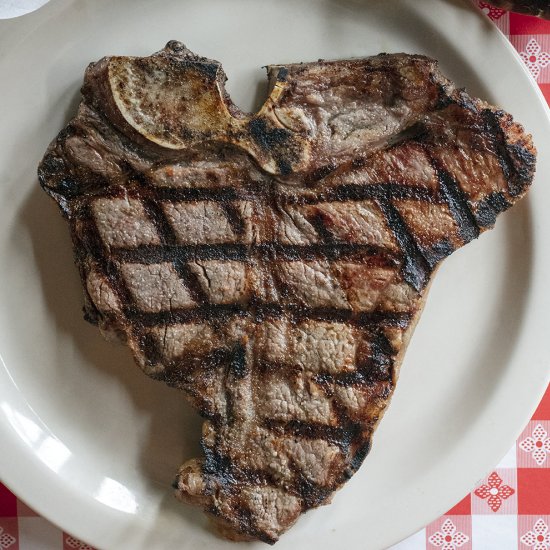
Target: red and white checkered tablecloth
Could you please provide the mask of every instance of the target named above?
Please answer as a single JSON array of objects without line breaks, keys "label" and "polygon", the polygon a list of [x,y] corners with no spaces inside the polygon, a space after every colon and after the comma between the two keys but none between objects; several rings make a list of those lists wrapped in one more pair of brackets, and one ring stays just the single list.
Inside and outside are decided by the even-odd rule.
[{"label": "red and white checkered tablecloth", "polygon": [[[519,549],[550,550],[550,386],[540,405],[514,446],[494,469],[462,500],[444,515],[408,539],[393,547],[392,550],[472,550],[506,550]],[[35,513],[0,483],[0,550],[85,550],[91,547],[59,529]],[[478,0],[479,8],[501,29],[518,51],[550,104],[550,22],[507,12]]]}]

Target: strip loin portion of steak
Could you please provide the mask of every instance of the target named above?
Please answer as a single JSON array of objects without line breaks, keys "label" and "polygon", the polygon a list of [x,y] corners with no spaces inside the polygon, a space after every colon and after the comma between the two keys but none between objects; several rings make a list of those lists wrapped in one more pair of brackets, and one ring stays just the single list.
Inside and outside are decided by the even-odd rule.
[{"label": "strip loin portion of steak", "polygon": [[495,224],[496,217],[524,195],[533,179],[536,154],[529,135],[507,114],[457,89],[440,73],[434,60],[418,55],[382,55],[365,59],[268,67],[271,90],[264,106],[255,116],[240,112],[227,97],[220,63],[196,56],[178,42],[170,42],[163,51],[146,58],[108,57],[87,69],[79,112],[48,149],[39,169],[40,184],[56,200],[69,223],[85,296],[85,316],[106,334],[126,341],[143,372],[181,390],[205,419],[202,440],[204,455],[181,466],[176,483],[177,497],[203,507],[226,537],[274,542],[306,510],[329,502],[333,493],[354,474],[370,449],[372,434],[392,395],[404,352],[420,312],[430,279],[441,260]]}]

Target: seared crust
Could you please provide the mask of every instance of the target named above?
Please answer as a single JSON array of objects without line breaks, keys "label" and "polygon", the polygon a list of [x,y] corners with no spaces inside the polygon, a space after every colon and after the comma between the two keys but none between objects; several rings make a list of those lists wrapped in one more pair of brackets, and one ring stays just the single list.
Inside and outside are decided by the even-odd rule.
[{"label": "seared crust", "polygon": [[164,50],[148,58],[106,58],[88,68],[79,112],[50,146],[39,168],[40,185],[55,199],[69,223],[85,295],[85,317],[108,335],[116,335],[128,344],[143,372],[181,390],[205,419],[202,442],[205,456],[182,465],[175,484],[177,497],[209,512],[223,534],[232,539],[259,539],[272,544],[306,510],[329,502],[332,495],[357,470],[370,449],[372,435],[392,395],[402,358],[425,299],[429,283],[441,260],[494,225],[497,216],[523,196],[533,180],[536,153],[530,138],[511,116],[456,89],[429,58],[404,54],[382,55],[365,59],[269,67],[272,90],[263,108],[255,116],[239,112],[222,89],[225,77],[219,63],[194,55],[173,41]]}]

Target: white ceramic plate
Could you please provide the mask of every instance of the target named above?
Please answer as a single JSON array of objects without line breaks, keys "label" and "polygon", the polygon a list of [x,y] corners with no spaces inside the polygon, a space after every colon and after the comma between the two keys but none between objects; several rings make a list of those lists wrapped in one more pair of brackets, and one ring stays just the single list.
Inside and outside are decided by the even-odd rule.
[{"label": "white ceramic plate", "polygon": [[[440,270],[404,365],[393,403],[377,434],[373,450],[359,473],[337,494],[332,505],[308,513],[278,544],[279,549],[383,548],[413,532],[453,505],[501,458],[528,419],[548,381],[550,282],[549,215],[550,189],[544,180],[550,173],[550,124],[544,101],[506,40],[467,3],[438,0],[197,0],[54,0],[37,12],[13,21],[0,22],[0,477],[33,508],[68,531],[101,548],[139,548],[234,549],[240,546],[219,540],[208,531],[201,512],[175,502],[169,485],[181,461],[199,452],[199,423],[178,392],[148,379],[137,370],[125,348],[104,342],[96,329],[82,321],[80,284],[72,262],[68,231],[52,202],[39,189],[34,171],[46,147],[75,110],[83,71],[88,62],[107,54],[148,54],[161,48],[168,39],[180,39],[197,52],[222,61],[230,78],[228,87],[238,105],[248,109],[259,103],[266,88],[262,64],[369,55],[384,51],[422,52],[440,59],[444,72],[471,92],[511,111],[533,134],[540,153],[537,181],[527,200],[502,217],[495,230],[453,255]],[[251,550],[263,544],[241,546]]]}]

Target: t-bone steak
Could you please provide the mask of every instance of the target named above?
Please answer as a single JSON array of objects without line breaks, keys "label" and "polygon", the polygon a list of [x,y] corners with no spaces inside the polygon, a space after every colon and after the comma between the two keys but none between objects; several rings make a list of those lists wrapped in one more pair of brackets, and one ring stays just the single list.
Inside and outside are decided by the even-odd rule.
[{"label": "t-bone steak", "polygon": [[178,498],[204,508],[224,535],[235,540],[256,539],[272,543],[307,510],[326,503],[359,467],[370,449],[372,436],[394,390],[405,349],[420,314],[430,279],[441,260],[494,225],[497,216],[525,195],[534,175],[536,153],[529,136],[508,114],[464,93],[441,74],[435,61],[421,55],[383,54],[371,58],[268,66],[270,94],[258,114],[240,112],[224,90],[225,75],[219,63],[194,54],[174,40],[151,57],[107,57],[87,67],[79,111],[49,147],[39,168],[39,183],[57,203],[70,226],[76,261],[83,283],[86,319],[127,344],[144,373],[181,390],[204,419],[202,445],[205,456],[188,461],[180,468],[175,484]]}]

